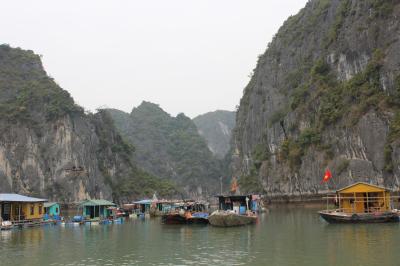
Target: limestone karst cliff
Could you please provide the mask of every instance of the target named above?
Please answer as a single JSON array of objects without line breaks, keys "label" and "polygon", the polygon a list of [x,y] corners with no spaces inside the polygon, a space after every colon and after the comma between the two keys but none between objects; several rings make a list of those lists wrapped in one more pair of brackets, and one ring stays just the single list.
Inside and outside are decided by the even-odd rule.
[{"label": "limestone karst cliff", "polygon": [[230,151],[231,145],[231,134],[233,129],[235,125],[235,112],[219,110],[218,111],[210,112],[200,115],[192,119],[198,129],[199,134],[204,137],[210,150],[212,151],[214,155],[221,159],[225,157]]},{"label": "limestone karst cliff", "polygon": [[[240,181],[243,190],[263,191],[270,195],[295,195],[314,194],[338,188],[356,181],[364,181],[386,186],[395,189],[399,189],[400,165],[400,150],[399,146],[400,126],[400,1],[396,0],[310,0],[298,14],[287,19],[259,59],[253,75],[243,94],[238,112],[234,134],[233,168]],[[333,179],[327,184],[320,184],[324,171],[328,166],[333,172]]]},{"label": "limestone karst cliff", "polygon": [[133,147],[125,142],[117,132],[110,117],[103,111],[93,114],[88,114],[80,107],[76,105],[68,92],[59,87],[53,79],[46,74],[39,56],[30,51],[10,47],[6,45],[0,45],[0,188],[0,192],[14,192],[44,197],[63,202],[74,202],[87,198],[103,198],[118,201],[126,201],[133,198],[146,195],[151,196],[157,187],[159,194],[174,193],[174,189],[168,181],[158,179],[140,169],[131,158]]}]

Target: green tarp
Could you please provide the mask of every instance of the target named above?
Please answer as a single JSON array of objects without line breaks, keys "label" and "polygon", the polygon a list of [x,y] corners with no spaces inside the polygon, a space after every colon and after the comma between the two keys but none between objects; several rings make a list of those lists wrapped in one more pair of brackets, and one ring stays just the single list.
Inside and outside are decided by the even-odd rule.
[{"label": "green tarp", "polygon": [[86,207],[84,206],[115,206],[117,205],[109,201],[105,200],[86,200],[82,202],[81,201],[80,206]]}]

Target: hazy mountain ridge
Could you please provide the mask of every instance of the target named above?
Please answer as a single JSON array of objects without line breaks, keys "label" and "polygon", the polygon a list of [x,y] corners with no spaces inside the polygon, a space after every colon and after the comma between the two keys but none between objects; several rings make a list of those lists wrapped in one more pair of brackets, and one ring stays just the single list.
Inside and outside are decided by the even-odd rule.
[{"label": "hazy mountain ridge", "polygon": [[[399,69],[400,56],[399,25],[400,8],[399,1],[368,0],[364,1],[346,0],[311,0],[297,15],[289,18],[280,29],[264,54],[260,56],[256,68],[240,102],[234,134],[234,168],[244,189],[265,191],[271,195],[296,195],[313,194],[347,185],[356,181],[364,181],[399,189],[400,164],[399,133],[400,74]],[[326,185],[320,183],[324,171],[328,166],[333,172],[333,180]]]},{"label": "hazy mountain ridge", "polygon": [[194,197],[205,196],[212,194],[219,190],[219,177],[224,174],[223,162],[215,158],[207,146],[206,142],[199,134],[196,126],[191,119],[182,114],[173,117],[161,109],[158,105],[148,102],[144,102],[139,106],[132,110],[131,114],[125,113],[121,111],[112,109],[107,110],[113,118],[117,127],[127,140],[136,147],[135,157],[142,167],[151,173],[157,176],[172,179],[190,195]]},{"label": "hazy mountain ridge", "polygon": [[219,111],[210,112],[193,118],[193,121],[196,125],[198,129],[199,134],[204,137],[207,142],[209,148],[213,153],[213,154],[219,158],[224,158],[230,150],[231,146],[231,134],[233,129],[235,125],[235,112],[229,111],[217,110]]}]

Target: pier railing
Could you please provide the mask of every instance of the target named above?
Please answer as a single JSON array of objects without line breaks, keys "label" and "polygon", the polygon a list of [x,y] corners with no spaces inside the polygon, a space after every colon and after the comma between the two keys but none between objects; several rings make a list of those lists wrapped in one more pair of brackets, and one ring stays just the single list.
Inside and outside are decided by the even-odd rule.
[{"label": "pier railing", "polygon": [[[399,206],[400,196],[377,196],[369,197],[371,196],[366,197],[362,196],[340,196],[334,195],[328,195],[322,198],[326,200],[326,211],[333,211],[351,213],[355,213],[362,208],[363,213],[373,213],[391,210],[394,209],[395,201],[398,208]],[[340,205],[342,200],[348,201],[351,206],[350,208],[344,207]],[[364,204],[362,206],[360,209],[360,204]],[[334,207],[331,207],[333,203]]]}]

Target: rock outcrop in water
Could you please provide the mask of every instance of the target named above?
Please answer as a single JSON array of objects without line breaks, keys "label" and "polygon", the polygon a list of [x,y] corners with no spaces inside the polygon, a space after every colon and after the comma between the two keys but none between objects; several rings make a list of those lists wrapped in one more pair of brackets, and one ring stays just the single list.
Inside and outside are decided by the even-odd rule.
[{"label": "rock outcrop in water", "polygon": [[209,148],[214,155],[221,159],[225,157],[230,151],[231,145],[231,134],[233,129],[235,125],[235,112],[218,110],[219,111],[210,112],[196,117],[192,120],[196,125],[198,129],[199,134],[204,137],[207,143]]},{"label": "rock outcrop in water", "polygon": [[75,104],[68,92],[62,89],[45,73],[39,56],[30,51],[12,48],[6,45],[0,45],[0,188],[0,192],[14,192],[44,197],[64,202],[74,202],[87,198],[103,198],[122,201],[145,195],[151,195],[157,187],[159,194],[174,193],[174,188],[166,181],[159,180],[139,169],[131,158],[134,149],[123,140],[116,130],[111,119],[104,110],[94,114],[85,114],[83,109]]},{"label": "rock outcrop in water", "polygon": [[[400,38],[400,1],[368,0],[311,0],[298,14],[289,18],[280,29],[264,54],[260,56],[252,77],[244,92],[237,115],[234,137],[233,167],[239,177],[242,190],[263,191],[270,195],[293,195],[314,194],[338,188],[357,181],[364,181],[386,186],[395,189],[399,189],[400,165]],[[320,184],[324,171],[328,167],[333,171],[333,179],[327,184]]]}]

